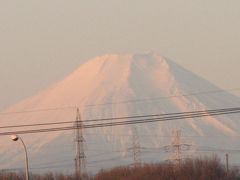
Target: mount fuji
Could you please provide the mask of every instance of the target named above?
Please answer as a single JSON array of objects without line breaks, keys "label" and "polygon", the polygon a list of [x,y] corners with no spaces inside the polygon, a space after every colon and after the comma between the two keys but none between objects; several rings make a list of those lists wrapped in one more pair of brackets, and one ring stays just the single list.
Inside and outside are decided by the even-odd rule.
[{"label": "mount fuji", "polygon": [[[238,107],[240,103],[239,98],[221,89],[204,79],[178,65],[174,62],[155,53],[145,53],[141,54],[113,54],[97,57],[88,61],[62,80],[35,95],[12,106],[0,113],[0,127],[25,124],[42,124],[47,123],[70,122],[74,121],[76,116],[76,107],[79,107],[83,121],[88,119],[109,118],[128,116],[194,111],[233,107]],[[132,163],[131,151],[133,127],[137,129],[139,141],[142,148],[142,162],[158,162],[166,160],[169,155],[160,148],[171,144],[172,132],[177,129],[181,130],[183,140],[191,144],[193,151],[189,156],[206,154],[198,151],[201,146],[207,151],[221,155],[231,149],[240,149],[240,143],[237,139],[240,135],[240,127],[239,114],[212,117],[205,117],[172,121],[133,125],[84,129],[86,164],[88,171],[95,172],[100,169]],[[30,163],[31,171],[62,171],[71,173],[74,169],[75,148],[74,143],[74,131],[63,131],[21,135],[27,145]],[[6,136],[0,136],[0,169],[21,169],[23,158],[21,145],[12,141]],[[17,128],[1,128],[0,132],[34,129],[32,127]],[[67,126],[60,124],[46,127],[40,125],[36,128],[62,127]],[[239,154],[233,154],[235,161],[240,160]]]}]

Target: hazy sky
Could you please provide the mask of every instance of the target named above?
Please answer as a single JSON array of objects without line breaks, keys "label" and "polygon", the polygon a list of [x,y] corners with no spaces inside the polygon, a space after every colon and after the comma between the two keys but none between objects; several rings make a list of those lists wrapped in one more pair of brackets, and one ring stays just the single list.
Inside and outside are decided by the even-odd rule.
[{"label": "hazy sky", "polygon": [[153,50],[175,61],[190,70],[206,78],[224,89],[240,87],[239,81],[240,73],[240,0],[234,0],[111,0],[43,0],[39,1],[31,0],[0,0],[0,106],[0,110],[24,98],[32,95],[68,74],[89,58],[107,53],[127,53],[142,52]]}]

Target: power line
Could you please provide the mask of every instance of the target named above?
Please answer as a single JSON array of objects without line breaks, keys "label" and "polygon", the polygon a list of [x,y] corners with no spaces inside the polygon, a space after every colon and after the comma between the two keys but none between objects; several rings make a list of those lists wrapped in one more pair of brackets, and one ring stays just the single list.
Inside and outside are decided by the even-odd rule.
[{"label": "power line", "polygon": [[86,105],[83,107],[88,107],[101,106],[117,104],[118,104],[135,103],[149,101],[157,101],[162,99],[166,99],[182,97],[194,96],[204,94],[212,94],[224,92],[239,91],[240,89],[240,88],[231,88],[233,89],[219,90],[214,90],[198,92],[194,93],[184,94],[176,95],[161,97],[150,98],[138,99],[122,101],[117,102],[113,102],[98,104],[93,104]]},{"label": "power line", "polygon": [[67,106],[65,107],[48,108],[38,109],[29,110],[19,111],[5,112],[1,112],[0,115],[7,115],[16,114],[31,113],[40,112],[55,111],[69,109],[76,109],[76,107],[72,106]]},{"label": "power line", "polygon": [[[63,161],[58,161],[41,164],[36,164],[37,166],[38,167],[33,167],[29,169],[35,170],[33,169],[51,169],[65,167],[74,166],[74,164],[69,162],[72,162],[68,160],[61,160]],[[200,147],[197,149],[195,149],[195,151],[202,152],[223,152],[223,153],[227,152],[236,153],[240,153],[240,150],[232,149],[222,149],[211,147],[203,146],[205,147]],[[130,156],[117,156],[115,157],[106,159],[102,159],[94,161],[90,161],[87,166],[94,164],[97,164],[103,162],[112,161],[121,159],[126,158],[130,158]],[[3,172],[6,171],[16,171],[24,169],[22,168],[13,168],[9,169],[6,169],[2,170]],[[154,149],[159,150],[159,148],[144,148],[147,149]],[[147,152],[146,151],[143,153],[155,153],[151,151]],[[208,149],[200,149],[202,148],[210,148]],[[110,151],[107,153],[111,153]],[[121,152],[120,150],[119,152]],[[123,150],[122,152],[124,152]],[[157,153],[159,153],[158,151]],[[58,164],[59,162],[59,166]],[[39,166],[37,165],[41,165]]]},{"label": "power line", "polygon": [[[175,116],[166,117],[158,118],[143,119],[131,121],[114,122],[110,123],[103,123],[87,125],[84,125],[83,128],[89,128],[104,127],[121,125],[134,124],[145,123],[150,122],[163,121],[167,121],[180,119],[189,118],[203,117],[208,116],[213,116],[226,114],[230,114],[239,113],[240,111],[240,109],[233,108],[236,110],[232,110],[232,107],[231,109],[227,109],[218,111],[218,110],[205,111],[205,113],[197,113],[197,114],[193,112],[190,115],[188,111],[186,114],[187,115]],[[71,126],[71,127],[50,128],[48,129],[38,129],[22,131],[15,131],[13,132],[20,134],[33,133],[44,132],[55,131],[70,130],[75,128]],[[5,133],[0,133],[0,135],[11,135],[8,133],[13,133],[11,132],[3,132]]]},{"label": "power line", "polygon": [[[114,134],[113,133],[109,133],[103,132],[105,133],[87,133],[84,135],[89,136],[96,136],[100,135],[113,136],[128,137],[132,137],[134,135],[130,134],[122,134],[118,133]],[[222,136],[218,136],[206,135],[184,135],[180,137],[191,138],[219,138],[219,137],[223,138]],[[167,135],[153,134],[152,134],[139,134],[140,137],[152,137],[167,138],[171,138],[175,136],[171,135]],[[238,138],[240,137],[240,135],[231,135],[231,138],[235,137]]]},{"label": "power line", "polygon": [[122,161],[123,158],[127,159],[125,158],[130,158],[130,156],[117,156],[119,157],[114,157],[112,158],[99,160],[93,161],[88,162],[87,164],[94,164],[104,162],[117,160],[121,159]]},{"label": "power line", "polygon": [[[53,161],[48,162],[33,164],[30,165],[32,166],[37,166],[52,165],[63,164],[72,162],[72,160],[68,160],[67,159],[63,160]],[[110,151],[105,152],[92,155],[91,154],[91,158],[101,157],[101,156],[113,154],[126,152],[130,151],[127,149],[126,150]]]},{"label": "power line", "polygon": [[[232,89],[214,90],[204,91],[200,92],[196,92],[187,94],[183,94],[167,96],[150,98],[137,99],[127,100],[116,102],[111,102],[96,104],[90,104],[79,106],[80,107],[89,107],[102,106],[118,104],[136,103],[140,102],[153,101],[157,101],[162,99],[166,99],[182,97],[194,96],[198,95],[207,94],[226,93],[226,92],[239,91],[240,89],[240,88],[232,88]],[[13,114],[32,113],[37,112],[54,111],[68,109],[75,109],[78,107],[74,106],[65,106],[65,107],[47,108],[40,109],[36,109],[21,111],[5,112],[1,112],[0,115],[9,115]]]},{"label": "power line", "polygon": [[[50,166],[46,166],[42,165],[44,166],[29,168],[33,170],[36,169],[52,169],[64,167],[74,166],[75,165],[71,163],[67,165],[63,164],[65,165],[62,164],[57,166],[58,165]],[[119,157],[115,157],[107,159],[98,160],[89,162],[88,164],[87,162],[87,165],[96,164],[103,162],[105,162],[117,160],[125,158],[129,158],[128,157],[118,156]],[[5,169],[4,171],[18,171],[24,169],[22,168],[13,168],[9,169]]]},{"label": "power line", "polygon": [[87,125],[86,124],[84,128],[90,128],[105,127],[114,126],[125,125],[138,124],[154,122],[160,122],[177,120],[193,118],[204,117],[209,116],[213,116],[231,114],[240,113],[240,111],[233,111],[231,112],[216,112],[214,113],[196,114],[181,116],[168,117],[158,118],[145,119],[130,121],[117,122],[111,123],[105,123],[99,124]]},{"label": "power line", "polygon": [[[154,117],[161,116],[161,117],[173,115],[195,114],[200,113],[209,113],[218,112],[231,111],[240,110],[240,107],[235,107],[237,108],[225,108],[213,110],[192,111],[188,112],[182,112],[172,113],[160,114],[142,115],[127,116],[111,118],[89,119],[91,120],[82,120],[84,123],[93,122],[109,121],[125,119],[132,119],[141,118]],[[25,127],[42,126],[57,125],[68,124],[72,124],[76,122],[74,121],[64,121],[62,122],[42,123],[32,124],[15,125],[11,126],[4,126],[0,127],[0,129],[9,128],[18,128]]]},{"label": "power line", "polygon": [[[122,121],[106,123],[101,123],[95,124],[85,125],[84,124],[82,128],[96,128],[103,127],[116,126],[125,125],[138,124],[154,122],[160,122],[178,120],[185,119],[202,117],[211,116],[216,116],[220,115],[233,114],[240,113],[240,108],[231,108],[227,109],[223,109],[217,110],[219,109],[213,110],[201,111],[201,113],[195,113],[199,111],[180,113],[182,115],[167,116],[159,117],[153,118],[132,120],[126,121]],[[76,127],[71,126],[69,127],[47,128],[45,129],[34,129],[30,130],[14,131],[2,132],[1,131],[0,136],[15,134],[29,134],[45,132],[58,131],[62,131],[75,129]]]},{"label": "power line", "polygon": [[[56,169],[60,168],[65,167],[73,166],[73,164],[68,164],[64,165],[60,165],[56,166],[58,165],[52,166],[46,166],[36,167],[28,168],[32,170],[43,169]],[[22,168],[9,168],[11,169],[7,169],[1,170],[4,172],[18,171],[22,171],[24,169]]]}]

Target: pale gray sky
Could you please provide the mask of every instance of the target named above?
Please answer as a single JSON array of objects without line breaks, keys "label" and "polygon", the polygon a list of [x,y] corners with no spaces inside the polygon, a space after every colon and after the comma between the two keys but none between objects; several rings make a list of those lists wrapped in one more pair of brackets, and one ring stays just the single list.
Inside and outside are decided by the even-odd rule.
[{"label": "pale gray sky", "polygon": [[240,73],[239,69],[240,63],[240,0],[136,0],[43,0],[39,1],[29,0],[0,0],[0,106],[0,110],[24,98],[32,95],[68,74],[89,58],[107,53],[126,53],[143,52],[152,50],[171,59],[225,89],[240,87],[239,82]]}]

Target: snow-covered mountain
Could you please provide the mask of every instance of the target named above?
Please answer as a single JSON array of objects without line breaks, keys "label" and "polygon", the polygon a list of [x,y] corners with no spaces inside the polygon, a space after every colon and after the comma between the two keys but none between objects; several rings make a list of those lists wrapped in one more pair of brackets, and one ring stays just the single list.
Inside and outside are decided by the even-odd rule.
[{"label": "snow-covered mountain", "polygon": [[[0,126],[70,121],[75,121],[76,107],[80,108],[82,119],[89,119],[104,118],[165,113],[235,107],[240,105],[240,98],[223,91],[209,82],[181,67],[175,63],[154,53],[141,54],[107,55],[95,58],[82,65],[74,72],[61,81],[36,95],[25,100],[3,111],[0,117]],[[142,160],[146,162],[164,161],[167,157],[163,150],[144,151],[148,149],[158,148],[171,143],[172,130],[181,129],[183,136],[192,136],[187,138],[192,143],[194,148],[202,146],[211,148],[232,149],[240,148],[240,143],[236,141],[240,133],[240,127],[239,114],[225,116],[209,117],[136,125],[140,143],[143,148]],[[87,168],[91,171],[122,164],[131,164],[131,140],[133,125],[110,127],[83,130],[86,143],[85,151],[87,158]],[[72,171],[74,164],[74,131],[61,131],[59,132],[21,135],[26,143],[30,157],[30,166],[34,171],[61,169]],[[23,158],[20,144],[11,141],[9,137],[3,135],[0,139],[0,168],[9,168],[22,167]],[[16,130],[20,130],[24,128],[0,129],[1,132]],[[63,127],[67,124],[50,126],[53,127]],[[195,94],[194,96],[182,96],[180,95]],[[37,128],[49,128],[43,125]],[[25,129],[32,129],[32,126]]]}]

